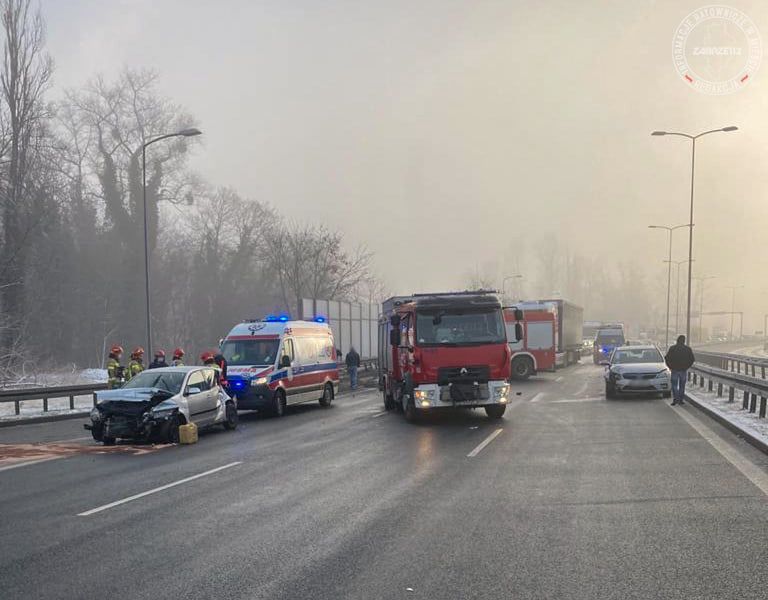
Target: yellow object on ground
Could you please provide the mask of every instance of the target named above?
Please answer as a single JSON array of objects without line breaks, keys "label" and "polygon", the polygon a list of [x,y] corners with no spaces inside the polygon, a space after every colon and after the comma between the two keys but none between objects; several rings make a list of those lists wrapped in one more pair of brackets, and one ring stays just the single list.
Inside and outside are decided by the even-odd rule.
[{"label": "yellow object on ground", "polygon": [[179,426],[179,440],[181,444],[195,444],[198,440],[198,431],[197,426],[193,423],[192,423]]}]

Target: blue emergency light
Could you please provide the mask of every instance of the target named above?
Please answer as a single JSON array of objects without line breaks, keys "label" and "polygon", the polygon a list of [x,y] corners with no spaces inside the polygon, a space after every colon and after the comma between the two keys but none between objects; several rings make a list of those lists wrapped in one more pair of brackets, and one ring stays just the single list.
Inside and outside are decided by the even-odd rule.
[{"label": "blue emergency light", "polygon": [[316,316],[314,320],[319,323],[325,323],[326,321],[325,317],[321,316]]}]

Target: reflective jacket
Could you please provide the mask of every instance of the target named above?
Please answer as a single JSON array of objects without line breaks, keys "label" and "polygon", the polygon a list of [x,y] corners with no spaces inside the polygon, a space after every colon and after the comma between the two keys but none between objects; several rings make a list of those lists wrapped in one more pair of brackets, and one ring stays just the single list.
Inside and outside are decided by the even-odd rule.
[{"label": "reflective jacket", "polygon": [[107,362],[107,367],[108,379],[107,383],[109,388],[112,389],[116,388],[120,386],[121,380],[119,372],[121,366],[119,362],[116,358],[110,357]]},{"label": "reflective jacket", "polygon": [[126,381],[129,380],[143,371],[144,369],[143,363],[140,361],[134,359],[129,362],[126,375]]},{"label": "reflective jacket", "polygon": [[184,366],[182,359],[173,359],[171,363],[171,366],[175,367]]}]

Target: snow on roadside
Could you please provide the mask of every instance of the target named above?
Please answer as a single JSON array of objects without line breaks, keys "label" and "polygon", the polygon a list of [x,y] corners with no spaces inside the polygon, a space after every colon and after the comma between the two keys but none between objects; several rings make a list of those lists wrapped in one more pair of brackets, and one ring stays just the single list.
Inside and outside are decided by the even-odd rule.
[{"label": "snow on roadside", "polygon": [[[693,396],[693,399],[715,412],[733,424],[768,444],[768,419],[758,417],[758,412],[752,413],[742,408],[742,397],[737,390],[734,402],[728,402],[727,390],[724,390],[724,397],[718,398],[715,392],[709,392],[703,389],[689,384],[685,394]],[[757,409],[759,411],[759,399]]]}]

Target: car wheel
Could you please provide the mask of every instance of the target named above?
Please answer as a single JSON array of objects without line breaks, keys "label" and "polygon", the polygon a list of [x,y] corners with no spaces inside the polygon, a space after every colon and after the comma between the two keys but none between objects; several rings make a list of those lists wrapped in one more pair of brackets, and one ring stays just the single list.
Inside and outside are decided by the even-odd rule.
[{"label": "car wheel", "polygon": [[506,409],[506,405],[489,405],[484,407],[487,416],[493,419],[500,419],[504,414]]},{"label": "car wheel", "polygon": [[225,421],[223,422],[223,426],[225,430],[233,430],[237,428],[238,422],[238,413],[236,408],[233,402],[227,402],[225,409]]},{"label": "car wheel", "polygon": [[281,417],[285,415],[286,403],[285,392],[281,389],[277,389],[273,397],[272,415],[276,417]]},{"label": "car wheel", "polygon": [[116,444],[116,438],[112,437],[102,437],[102,443],[106,446],[112,446]]},{"label": "car wheel", "polygon": [[168,421],[166,441],[172,444],[178,444],[180,441],[180,436],[179,429],[181,422],[178,416],[173,416]]},{"label": "car wheel", "polygon": [[98,425],[94,424],[92,427],[91,431],[93,439],[97,442],[103,442],[103,424]]},{"label": "car wheel", "polygon": [[523,380],[527,380],[533,373],[533,363],[529,357],[521,357],[513,358],[512,365],[512,371],[514,379]]},{"label": "car wheel", "polygon": [[326,383],[323,390],[323,396],[320,398],[319,402],[322,407],[329,407],[334,399],[334,393],[332,384]]},{"label": "car wheel", "polygon": [[606,399],[615,399],[616,396],[615,387],[614,385],[607,383],[606,382],[605,389],[605,395]]}]

